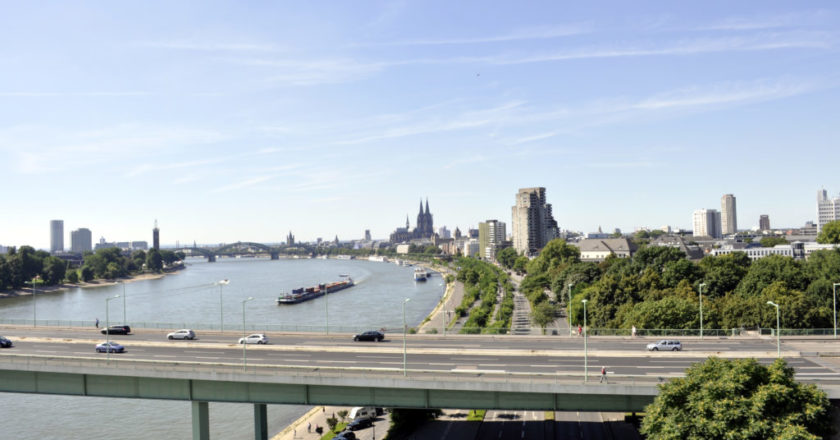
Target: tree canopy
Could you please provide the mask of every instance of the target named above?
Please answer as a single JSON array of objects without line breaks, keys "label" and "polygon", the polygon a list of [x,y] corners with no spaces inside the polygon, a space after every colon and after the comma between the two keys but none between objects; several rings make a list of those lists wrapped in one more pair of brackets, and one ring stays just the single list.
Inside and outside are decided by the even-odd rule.
[{"label": "tree canopy", "polygon": [[693,439],[762,440],[766,439],[793,440],[818,440],[831,433],[830,403],[825,393],[812,384],[804,385],[794,381],[794,371],[781,358],[768,366],[763,366],[753,359],[726,360],[713,357],[688,369],[685,378],[678,378],[660,386],[660,392],[652,404],[645,408],[646,415],[642,422],[641,431],[650,440]]},{"label": "tree canopy", "polygon": [[818,243],[825,244],[840,244],[840,220],[826,223],[822,228],[816,240]]}]

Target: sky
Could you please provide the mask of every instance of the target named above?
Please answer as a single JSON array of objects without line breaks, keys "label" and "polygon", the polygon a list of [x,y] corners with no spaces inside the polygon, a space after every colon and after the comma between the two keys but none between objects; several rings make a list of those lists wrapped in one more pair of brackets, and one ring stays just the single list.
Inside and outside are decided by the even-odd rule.
[{"label": "sky", "polygon": [[420,200],[428,199],[435,226],[466,229],[490,218],[509,223],[516,193],[520,187],[544,186],[560,229],[585,232],[670,227],[690,229],[694,209],[719,208],[722,194],[736,195],[739,229],[756,227],[760,214],[769,214],[772,227],[798,227],[815,220],[817,190],[840,194],[838,135],[840,131],[840,5],[833,1],[602,2],[373,1],[229,2],[201,1],[93,2],[13,2],[4,4],[0,20],[0,200],[0,245],[49,248],[49,220],[64,219],[66,248],[71,230],[89,227],[95,241],[149,241],[157,219],[163,245],[244,241],[281,242],[290,231],[301,241],[362,238],[367,228],[375,238],[385,238],[408,217],[414,228]]}]

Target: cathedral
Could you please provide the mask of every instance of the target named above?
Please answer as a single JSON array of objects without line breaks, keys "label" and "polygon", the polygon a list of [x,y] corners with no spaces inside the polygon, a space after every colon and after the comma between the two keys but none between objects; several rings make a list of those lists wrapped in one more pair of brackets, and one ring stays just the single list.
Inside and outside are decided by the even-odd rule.
[{"label": "cathedral", "polygon": [[417,217],[416,227],[410,231],[409,217],[406,217],[406,224],[405,228],[397,228],[395,232],[390,235],[390,243],[396,243],[407,242],[414,239],[430,239],[434,234],[433,217],[429,209],[428,199],[427,198],[424,212],[423,202],[421,198],[419,211]]}]

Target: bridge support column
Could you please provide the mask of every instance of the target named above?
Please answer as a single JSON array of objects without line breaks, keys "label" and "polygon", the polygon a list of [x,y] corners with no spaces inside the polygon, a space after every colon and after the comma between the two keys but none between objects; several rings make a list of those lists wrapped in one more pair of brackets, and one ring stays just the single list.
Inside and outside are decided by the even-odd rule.
[{"label": "bridge support column", "polygon": [[210,440],[209,429],[209,411],[208,402],[196,401],[191,401],[192,409],[192,436],[193,440]]},{"label": "bridge support column", "polygon": [[279,258],[279,253],[275,252],[271,252],[273,253],[270,253],[271,260],[278,260]]},{"label": "bridge support column", "polygon": [[268,440],[267,413],[267,404],[254,404],[254,424],[255,440]]},{"label": "bridge support column", "polygon": [[216,257],[215,255],[212,255],[208,256],[208,262],[216,262]]}]

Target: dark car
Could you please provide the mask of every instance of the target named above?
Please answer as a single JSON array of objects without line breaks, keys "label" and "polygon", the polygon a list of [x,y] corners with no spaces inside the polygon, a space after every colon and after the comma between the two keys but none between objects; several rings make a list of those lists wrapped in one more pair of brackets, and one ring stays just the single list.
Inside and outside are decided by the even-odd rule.
[{"label": "dark car", "polygon": [[335,440],[357,440],[357,438],[353,432],[349,431],[343,431],[332,438]]},{"label": "dark car", "polygon": [[377,331],[367,331],[362,333],[355,335],[353,339],[355,341],[376,341],[381,342],[385,337],[384,333]]},{"label": "dark car", "polygon": [[358,418],[358,419],[354,420],[346,426],[347,430],[354,431],[372,426],[372,421],[369,417]]},{"label": "dark car", "polygon": [[126,335],[131,332],[130,326],[126,325],[113,325],[106,329],[102,329],[101,332],[103,334],[119,334]]},{"label": "dark car", "polygon": [[4,337],[0,336],[0,348],[9,348],[13,346],[13,345],[12,341]]}]

